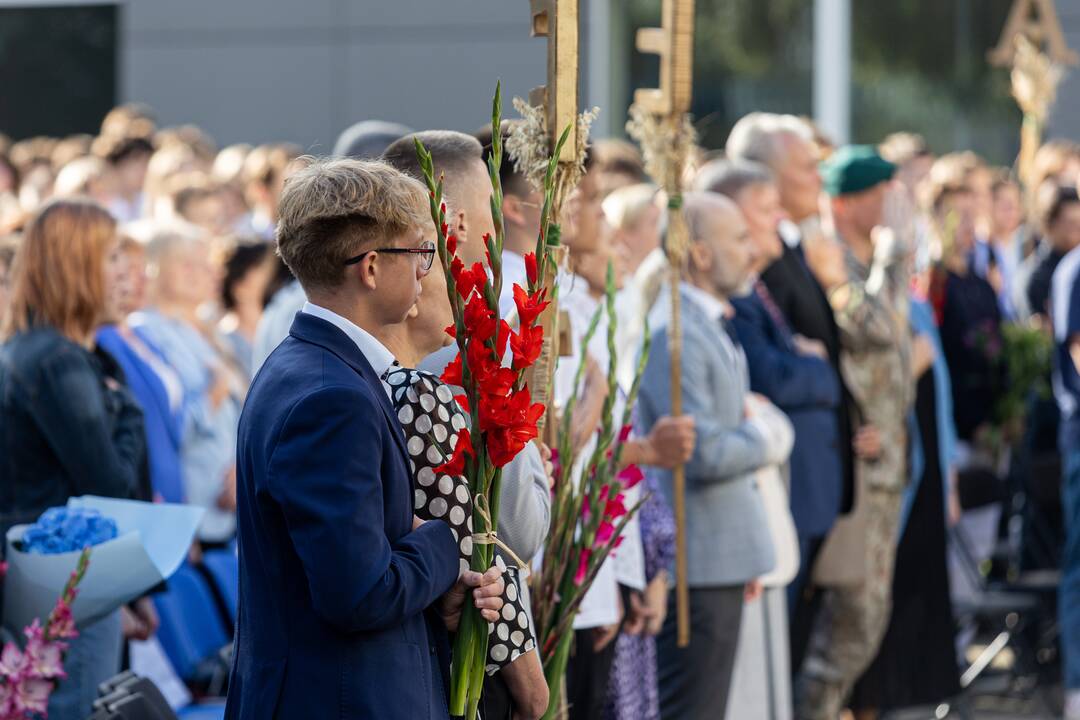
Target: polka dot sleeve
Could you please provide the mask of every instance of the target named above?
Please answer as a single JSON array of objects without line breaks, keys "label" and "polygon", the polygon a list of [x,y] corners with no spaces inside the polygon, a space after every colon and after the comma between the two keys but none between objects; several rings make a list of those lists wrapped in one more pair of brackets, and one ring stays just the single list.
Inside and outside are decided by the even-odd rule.
[{"label": "polka dot sleeve", "polygon": [[[386,376],[399,421],[404,431],[413,479],[415,515],[425,520],[440,519],[448,524],[459,547],[460,571],[468,570],[473,547],[472,503],[465,477],[435,474],[435,469],[447,461],[453,453],[460,431],[466,427],[468,418],[455,401],[451,389],[432,374],[416,370],[394,368]],[[505,586],[502,615],[498,622],[489,624],[489,650],[486,670],[490,675],[536,647],[529,616],[524,607],[520,575],[517,567],[508,567],[497,554],[495,563],[502,569]]]}]

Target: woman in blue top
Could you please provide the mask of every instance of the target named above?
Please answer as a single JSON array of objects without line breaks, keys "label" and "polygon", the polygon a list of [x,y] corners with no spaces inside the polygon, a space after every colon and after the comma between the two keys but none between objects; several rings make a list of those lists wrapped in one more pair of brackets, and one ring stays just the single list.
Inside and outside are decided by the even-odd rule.
[{"label": "woman in blue top", "polygon": [[124,372],[127,386],[143,410],[149,472],[154,499],[178,504],[184,500],[180,455],[182,433],[183,389],[178,375],[156,348],[133,332],[125,318],[142,306],[145,294],[145,260],[142,246],[132,239],[122,235],[119,245],[117,281],[109,290],[109,323],[99,328],[96,339],[98,347],[112,357]]}]

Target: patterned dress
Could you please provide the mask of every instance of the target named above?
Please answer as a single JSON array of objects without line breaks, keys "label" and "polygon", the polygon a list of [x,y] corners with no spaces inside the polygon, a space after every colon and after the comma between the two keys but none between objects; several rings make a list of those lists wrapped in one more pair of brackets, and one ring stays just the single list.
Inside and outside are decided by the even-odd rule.
[{"label": "patterned dress", "polygon": [[[459,559],[462,573],[468,569],[473,547],[472,501],[466,479],[462,476],[437,475],[435,469],[450,459],[461,431],[467,426],[467,417],[455,401],[451,389],[432,374],[416,370],[392,367],[385,377],[404,433],[414,480],[414,512],[423,520],[439,519],[448,523],[460,550]],[[502,618],[496,623],[489,623],[489,645],[487,673],[492,674],[534,648],[536,643],[529,615],[524,607],[517,566],[507,567],[502,558],[496,555],[496,564],[502,568],[506,587],[503,597]]]},{"label": "patterned dress", "polygon": [[[646,634],[635,636],[620,634],[616,640],[615,657],[609,685],[607,705],[605,715],[610,720],[655,720],[659,718],[656,641],[654,637]],[[644,554],[646,579],[651,582],[659,572],[670,568],[674,561],[675,535],[675,523],[674,516],[661,491],[655,473],[647,471],[644,483],[647,497],[638,514]]]}]

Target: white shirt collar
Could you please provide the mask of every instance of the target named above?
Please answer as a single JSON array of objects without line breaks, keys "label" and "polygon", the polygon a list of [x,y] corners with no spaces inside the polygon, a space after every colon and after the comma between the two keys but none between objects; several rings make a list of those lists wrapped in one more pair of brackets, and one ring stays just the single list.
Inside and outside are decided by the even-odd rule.
[{"label": "white shirt collar", "polygon": [[780,222],[778,226],[778,232],[781,238],[789,248],[794,249],[800,245],[801,241],[801,231],[798,225],[790,220],[785,219]]},{"label": "white shirt collar", "polygon": [[381,378],[396,361],[394,355],[380,342],[373,336],[349,320],[327,309],[309,302],[305,302],[302,312],[322,319],[334,325],[343,331],[358,347],[377,375]]},{"label": "white shirt collar", "polygon": [[687,282],[683,282],[680,286],[682,290],[691,300],[695,304],[712,320],[719,322],[725,317],[729,315],[730,304]]}]

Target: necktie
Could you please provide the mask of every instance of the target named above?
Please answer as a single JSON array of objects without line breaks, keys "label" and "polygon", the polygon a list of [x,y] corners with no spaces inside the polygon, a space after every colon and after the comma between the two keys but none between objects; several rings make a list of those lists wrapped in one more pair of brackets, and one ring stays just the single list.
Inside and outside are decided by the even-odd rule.
[{"label": "necktie", "polygon": [[784,316],[776,304],[764,282],[759,279],[755,282],[754,289],[759,298],[773,321],[785,334],[790,335],[790,329]]}]

